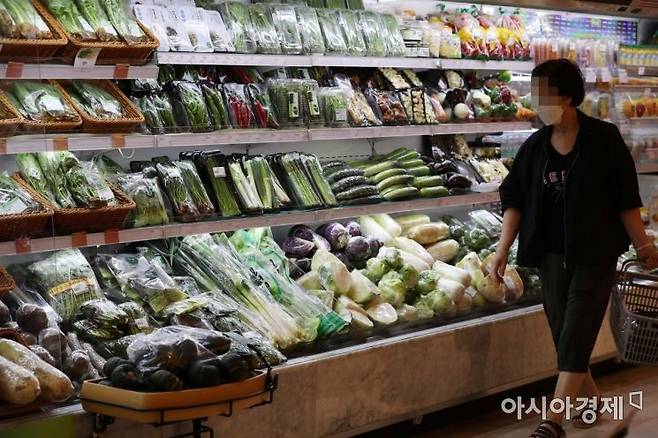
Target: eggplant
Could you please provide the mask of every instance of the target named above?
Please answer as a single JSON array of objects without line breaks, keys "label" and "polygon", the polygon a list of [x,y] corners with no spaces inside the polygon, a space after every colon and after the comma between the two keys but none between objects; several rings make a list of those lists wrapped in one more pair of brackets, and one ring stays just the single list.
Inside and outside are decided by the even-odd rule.
[{"label": "eggplant", "polygon": [[327,239],[333,251],[339,251],[345,248],[349,239],[349,234],[346,228],[342,224],[335,222],[325,224],[319,227],[317,231],[321,236]]},{"label": "eggplant", "polygon": [[458,168],[454,162],[448,159],[443,159],[445,160],[438,161],[432,164],[431,169],[432,173],[436,175],[440,175],[445,174],[449,172],[458,172]]},{"label": "eggplant", "polygon": [[351,237],[362,236],[361,228],[358,222],[351,220],[353,221],[348,221],[344,223],[344,225],[348,233]]},{"label": "eggplant", "polygon": [[298,258],[302,258],[312,256],[316,249],[316,246],[314,242],[298,237],[287,237],[283,243],[282,248],[287,256]]},{"label": "eggplant", "polygon": [[460,188],[465,189],[470,188],[472,184],[471,180],[463,175],[459,174],[454,174],[447,179],[446,186],[449,188]]},{"label": "eggplant", "polygon": [[331,251],[331,247],[329,243],[325,238],[320,235],[316,233],[309,227],[305,225],[295,225],[289,232],[289,237],[297,237],[309,241],[314,242],[316,249],[322,249],[327,251]]},{"label": "eggplant", "polygon": [[345,254],[350,261],[363,261],[373,256],[371,248],[367,238],[360,236],[356,236],[349,239],[348,243],[345,249]]}]

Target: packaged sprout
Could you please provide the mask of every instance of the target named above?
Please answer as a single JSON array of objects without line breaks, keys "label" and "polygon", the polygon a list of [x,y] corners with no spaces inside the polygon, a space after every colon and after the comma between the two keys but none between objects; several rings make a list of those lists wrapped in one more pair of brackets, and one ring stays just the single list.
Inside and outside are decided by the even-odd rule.
[{"label": "packaged sprout", "polygon": [[79,11],[74,0],[46,0],[45,3],[49,10],[62,26],[74,39],[84,41],[92,41],[97,40],[97,36],[91,26]]},{"label": "packaged sprout", "polygon": [[210,30],[210,35],[214,48],[215,52],[234,52],[235,48],[226,26],[219,12],[215,11],[203,10],[204,18]]},{"label": "packaged sprout", "polygon": [[326,53],[331,54],[343,55],[348,53],[348,48],[339,23],[338,22],[335,11],[327,9],[317,9],[316,11],[323,36]]},{"label": "packaged sprout", "polygon": [[277,129],[280,127],[275,115],[274,110],[269,95],[263,86],[259,84],[247,84],[246,87],[249,98],[251,102],[258,128],[268,128]]},{"label": "packaged sprout", "polygon": [[120,176],[117,181],[121,188],[135,203],[136,207],[127,218],[126,222],[136,228],[141,227],[161,225],[169,223],[169,218],[165,206],[163,197],[158,184],[157,178],[148,178],[142,172],[138,172]]},{"label": "packaged sprout", "polygon": [[358,17],[356,11],[346,10],[344,9],[336,12],[339,24],[342,29],[344,38],[347,45],[348,54],[355,56],[366,56],[366,45],[361,32],[359,25]]},{"label": "packaged sprout", "polygon": [[325,47],[321,29],[316,12],[313,8],[305,6],[296,6],[295,9],[298,25],[303,47],[303,53],[308,54],[321,53],[325,53]]},{"label": "packaged sprout", "polygon": [[[159,42],[158,51],[166,52],[171,50],[178,51],[178,46],[170,46],[170,38],[173,40],[177,36],[174,28],[167,26],[163,18],[165,12],[164,8],[137,4],[133,8],[133,12],[140,22],[145,26],[157,37]],[[77,0],[81,2],[86,0]],[[97,1],[101,0],[93,0]]]},{"label": "packaged sprout", "polygon": [[210,130],[211,126],[210,120],[203,94],[200,87],[194,83],[183,81],[177,81],[173,83],[173,88],[178,111],[183,119],[187,120],[187,124],[193,132],[202,132]]},{"label": "packaged sprout", "polygon": [[387,48],[387,52],[389,56],[395,56],[400,57],[405,56],[406,52],[405,44],[400,29],[399,25],[395,16],[388,14],[381,14],[381,18],[383,25],[383,30]]},{"label": "packaged sprout", "polygon": [[264,3],[257,3],[249,6],[250,18],[254,28],[254,33],[256,40],[258,53],[269,54],[274,54],[281,53],[281,45],[279,41],[279,37],[273,23],[273,18],[268,6]]},{"label": "packaged sprout", "polygon": [[241,3],[229,1],[221,4],[219,10],[226,25],[234,47],[236,52],[241,53],[256,53],[257,49],[256,41],[254,37],[254,30],[250,19],[248,6]]},{"label": "packaged sprout", "polygon": [[343,90],[338,87],[327,87],[325,88],[320,88],[319,94],[320,102],[325,121],[325,125],[328,127],[348,127],[349,125],[347,119],[347,99]]},{"label": "packaged sprout", "polygon": [[299,31],[295,9],[292,5],[273,5],[271,8],[272,17],[279,37],[283,54],[297,54],[302,53],[302,42]]},{"label": "packaged sprout", "polygon": [[322,126],[323,122],[323,118],[319,101],[319,87],[317,81],[310,79],[300,80],[301,92],[300,96],[301,100],[302,112],[306,126],[313,127]]},{"label": "packaged sprout", "polygon": [[201,216],[189,192],[181,171],[176,165],[164,157],[163,159],[154,159],[159,178],[166,193],[171,203],[175,217],[183,222],[190,222],[196,220]]},{"label": "packaged sprout", "polygon": [[46,122],[71,121],[78,120],[78,116],[74,109],[66,102],[59,92],[53,85],[39,81],[15,80],[10,83],[7,90],[10,98],[17,108],[26,119],[35,121]]},{"label": "packaged sprout", "polygon": [[159,16],[159,21],[165,30],[167,44],[172,51],[189,52],[193,50],[192,45],[184,24],[177,16],[172,9],[161,7],[156,9]]},{"label": "packaged sprout", "polygon": [[205,98],[206,104],[211,121],[212,126],[217,129],[224,129],[230,127],[230,121],[228,111],[224,102],[222,92],[219,85],[216,85],[209,82],[201,82],[201,88]]},{"label": "packaged sprout", "polygon": [[214,52],[214,46],[211,39],[209,29],[206,23],[201,9],[197,8],[173,8],[169,11],[182,22],[186,31],[192,46],[192,51],[197,52]]},{"label": "packaged sprout", "polygon": [[211,215],[214,211],[213,205],[209,197],[192,161],[188,160],[181,160],[174,163],[181,173],[184,182],[196,207],[201,215]]},{"label": "packaged sprout", "polygon": [[30,283],[34,284],[45,299],[63,320],[67,321],[75,314],[84,302],[94,299],[102,298],[103,295],[93,270],[86,259],[78,249],[70,249],[53,253],[49,258],[32,263],[27,269],[30,275]]},{"label": "packaged sprout", "polygon": [[142,30],[132,14],[128,9],[126,2],[122,0],[101,0],[101,3],[108,18],[121,37],[125,40],[128,45],[148,42],[148,37]]},{"label": "packaged sprout", "polygon": [[359,26],[363,35],[367,48],[368,55],[381,57],[386,56],[387,52],[386,41],[385,43],[383,24],[379,14],[371,11],[359,11],[357,14],[359,22]]},{"label": "packaged sprout", "polygon": [[275,79],[273,80],[268,80],[268,91],[272,102],[276,111],[278,119],[282,127],[300,127],[304,126],[304,119],[301,99],[300,94],[303,92],[300,80],[286,79]]},{"label": "packaged sprout", "polygon": [[254,115],[245,92],[245,85],[232,83],[230,84],[224,84],[224,89],[227,107],[231,123],[234,129],[235,128],[245,129],[253,127],[254,121]]},{"label": "packaged sprout", "polygon": [[50,29],[38,13],[30,1],[4,1],[0,3],[0,15],[2,18],[0,21],[0,34],[5,37],[12,38],[35,39],[49,39],[54,38]]}]

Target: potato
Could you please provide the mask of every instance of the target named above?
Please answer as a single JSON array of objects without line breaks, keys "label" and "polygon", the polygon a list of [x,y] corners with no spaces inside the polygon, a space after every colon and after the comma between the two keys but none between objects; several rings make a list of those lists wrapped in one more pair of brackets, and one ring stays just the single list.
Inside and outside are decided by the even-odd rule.
[{"label": "potato", "polygon": [[39,382],[35,376],[31,372],[0,356],[0,394],[4,400],[10,403],[22,405],[31,403],[40,395],[40,387]]}]

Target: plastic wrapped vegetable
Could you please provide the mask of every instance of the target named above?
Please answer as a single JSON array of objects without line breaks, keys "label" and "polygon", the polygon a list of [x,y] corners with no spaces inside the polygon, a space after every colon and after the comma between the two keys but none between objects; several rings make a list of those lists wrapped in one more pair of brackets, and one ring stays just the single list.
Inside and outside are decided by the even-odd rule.
[{"label": "plastic wrapped vegetable", "polygon": [[15,80],[11,82],[7,90],[10,93],[17,108],[26,119],[31,120],[45,122],[68,121],[73,121],[78,119],[77,113],[74,110],[64,99],[53,85],[38,81]]},{"label": "plastic wrapped vegetable", "polygon": [[387,52],[387,48],[385,38],[384,27],[379,14],[371,11],[360,11],[357,13],[359,26],[363,35],[367,48],[367,54],[371,56],[386,56]]},{"label": "plastic wrapped vegetable", "polygon": [[243,129],[252,127],[254,122],[254,115],[249,103],[245,90],[245,86],[241,84],[224,84],[224,90],[226,98],[226,102],[232,126],[235,128],[239,128]]},{"label": "plastic wrapped vegetable", "polygon": [[301,80],[300,84],[301,92],[300,97],[303,116],[306,126],[313,127],[322,126],[324,120],[322,115],[321,108],[319,101],[319,88],[318,83],[314,80],[309,79],[305,80]]},{"label": "plastic wrapped vegetable", "polygon": [[109,20],[122,38],[130,45],[147,42],[148,38],[142,30],[133,16],[129,11],[127,6],[123,0],[100,0],[100,1]]},{"label": "plastic wrapped vegetable", "polygon": [[13,180],[6,171],[0,173],[0,215],[25,213],[34,212],[41,210],[40,205],[31,197],[29,193],[14,180]]},{"label": "plastic wrapped vegetable", "polygon": [[164,122],[160,119],[158,111],[149,95],[141,97],[132,97],[133,102],[140,111],[144,118],[144,122],[140,127],[142,132],[146,134],[165,134]]},{"label": "plastic wrapped vegetable", "polygon": [[100,0],[75,0],[76,3],[80,12],[84,18],[91,27],[100,41],[119,41],[119,36],[102,8],[100,4]]},{"label": "plastic wrapped vegetable", "polygon": [[348,54],[355,56],[365,56],[367,49],[359,24],[357,13],[355,11],[347,10],[339,10],[336,14],[346,42]]},{"label": "plastic wrapped vegetable", "polygon": [[302,42],[298,28],[297,18],[294,7],[291,5],[273,5],[270,9],[276,30],[278,34],[283,54],[298,54],[302,52]]},{"label": "plastic wrapped vegetable", "polygon": [[165,132],[181,132],[182,128],[187,128],[187,125],[180,127],[177,123],[170,97],[165,93],[153,93],[150,97],[155,108],[156,108],[159,117],[163,124]]},{"label": "plastic wrapped vegetable", "polygon": [[174,214],[179,219],[184,222],[194,221],[198,219],[200,214],[189,192],[181,171],[176,165],[167,159],[156,162],[156,167],[161,183],[171,202]]},{"label": "plastic wrapped vegetable", "polygon": [[251,22],[254,28],[254,34],[256,38],[257,48],[257,53],[272,54],[281,53],[281,45],[279,41],[279,36],[274,26],[272,14],[268,6],[264,3],[257,3],[249,6],[249,11]]},{"label": "plastic wrapped vegetable", "polygon": [[46,0],[46,4],[49,10],[53,15],[66,30],[75,39],[84,41],[89,40],[96,40],[97,37],[93,29],[78,9],[75,0]]},{"label": "plastic wrapped vegetable", "polygon": [[175,161],[175,165],[179,168],[184,182],[198,210],[201,215],[211,215],[214,211],[213,205],[209,197],[193,163],[188,160]]},{"label": "plastic wrapped vegetable", "polygon": [[252,186],[256,187],[256,190],[264,209],[267,211],[278,209],[279,203],[274,190],[274,186],[272,180],[272,173],[266,160],[263,157],[257,156],[244,161],[244,165],[246,169],[248,178]]},{"label": "plastic wrapped vegetable", "polygon": [[44,175],[40,166],[34,154],[30,153],[19,153],[16,157],[16,161],[20,174],[27,183],[39,193],[55,205],[58,205],[56,198],[50,187],[48,181]]},{"label": "plastic wrapped vegetable", "polygon": [[308,54],[321,53],[325,53],[325,45],[320,26],[316,12],[313,8],[301,5],[295,7],[299,31],[303,47],[303,53]]},{"label": "plastic wrapped vegetable", "polygon": [[260,214],[263,210],[263,206],[254,183],[248,179],[243,170],[240,162],[236,160],[232,160],[228,162],[227,170],[236,189],[241,206],[242,211],[254,214]]},{"label": "plastic wrapped vegetable", "polygon": [[11,38],[38,39],[51,39],[53,36],[48,26],[38,13],[30,1],[4,1],[0,3],[0,32],[3,36]]},{"label": "plastic wrapped vegetable", "polygon": [[366,99],[377,116],[385,125],[404,125],[409,123],[406,111],[399,98],[392,92],[383,91],[370,88],[365,91]]},{"label": "plastic wrapped vegetable", "polygon": [[91,115],[101,119],[118,119],[125,116],[124,110],[120,102],[108,92],[100,87],[88,81],[74,80],[69,83],[65,84],[67,90],[74,99]]},{"label": "plastic wrapped vegetable", "polygon": [[177,81],[173,83],[174,92],[177,98],[175,101],[177,103],[177,107],[188,123],[193,132],[201,132],[210,130],[210,118],[206,106],[203,93],[198,85],[193,83],[182,81]]},{"label": "plastic wrapped vegetable", "polygon": [[268,128],[277,129],[280,127],[274,113],[274,109],[271,103],[269,95],[262,85],[256,84],[248,84],[245,86],[251,102],[258,127],[263,128]]},{"label": "plastic wrapped vegetable", "polygon": [[273,80],[268,80],[268,91],[277,113],[278,119],[282,127],[299,127],[304,126],[304,117],[302,104],[303,95],[302,83],[300,80],[288,79],[277,79]]},{"label": "plastic wrapped vegetable", "polygon": [[203,10],[196,8],[178,7],[180,8],[168,8],[168,11],[176,16],[181,20],[190,40],[193,52],[214,52],[214,46],[210,35],[210,31],[204,17]]},{"label": "plastic wrapped vegetable", "polygon": [[390,56],[406,56],[406,49],[403,37],[402,36],[399,25],[395,16],[388,14],[381,14],[381,20],[383,24],[383,35],[385,39],[387,50],[387,54]]},{"label": "plastic wrapped vegetable", "polygon": [[126,221],[136,228],[141,227],[167,224],[169,220],[165,206],[163,197],[157,182],[157,178],[148,178],[142,172],[124,175],[118,178],[118,182],[123,191],[136,203],[136,209],[131,212]]},{"label": "plastic wrapped vegetable", "polygon": [[204,10],[203,11],[205,21],[208,25],[210,33],[210,37],[214,47],[214,50],[218,52],[234,52],[235,48],[224,21],[218,11]]},{"label": "plastic wrapped vegetable", "polygon": [[349,125],[347,118],[347,99],[343,90],[337,87],[326,87],[320,89],[319,93],[320,103],[325,120],[325,126],[332,127],[348,127]]},{"label": "plastic wrapped vegetable", "polygon": [[86,161],[78,162],[70,157],[67,161],[71,163],[71,167],[66,170],[66,178],[69,190],[75,199],[78,205],[89,208],[97,208],[117,205],[117,201],[113,192],[102,174],[92,161]]},{"label": "plastic wrapped vegetable", "polygon": [[225,155],[220,152],[206,152],[199,155],[196,160],[203,181],[207,181],[212,190],[214,203],[221,215],[226,217],[239,215],[241,211],[235,194],[233,185],[228,175],[227,167],[228,163]]},{"label": "plastic wrapped vegetable", "polygon": [[40,152],[36,154],[37,160],[48,184],[57,201],[57,205],[61,208],[75,208],[76,204],[74,199],[67,187],[66,178],[61,164],[64,156],[67,156],[68,152],[60,151],[58,152]]},{"label": "plastic wrapped vegetable", "polygon": [[237,2],[225,2],[220,5],[219,9],[232,41],[233,46],[236,52],[241,53],[256,53],[257,49],[257,45],[253,27],[250,17],[248,6]]},{"label": "plastic wrapped vegetable", "polygon": [[220,86],[207,82],[203,82],[200,86],[204,96],[211,123],[212,126],[217,129],[224,129],[230,126],[229,114],[226,108]]},{"label": "plastic wrapped vegetable", "polygon": [[317,9],[316,11],[324,39],[324,43],[327,54],[348,54],[348,46],[336,16],[336,12],[328,9]]}]

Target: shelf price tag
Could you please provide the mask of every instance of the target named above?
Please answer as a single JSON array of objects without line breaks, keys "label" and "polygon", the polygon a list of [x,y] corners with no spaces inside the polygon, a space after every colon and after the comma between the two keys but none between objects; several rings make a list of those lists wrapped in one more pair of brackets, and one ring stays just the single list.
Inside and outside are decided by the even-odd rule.
[{"label": "shelf price tag", "polygon": [[54,151],[67,151],[69,146],[68,143],[68,138],[66,137],[56,137],[52,139],[53,143],[53,147]]},{"label": "shelf price tag", "polygon": [[87,233],[85,232],[77,232],[71,234],[71,244],[73,248],[75,248],[87,246],[88,243],[87,238]]},{"label": "shelf price tag", "polygon": [[125,148],[126,146],[126,139],[124,134],[113,134],[111,137],[112,148]]},{"label": "shelf price tag", "polygon": [[643,75],[645,74],[645,70],[644,66],[640,66],[642,67],[638,67],[638,75],[642,76]]},{"label": "shelf price tag", "polygon": [[115,79],[127,79],[130,67],[128,64],[117,64],[115,67],[113,77]]},{"label": "shelf price tag", "polygon": [[31,251],[31,239],[27,238],[21,238],[15,240],[15,250],[16,254],[21,254],[30,253]]},{"label": "shelf price tag", "polygon": [[104,234],[104,238],[105,244],[117,244],[120,242],[119,235],[119,230],[117,229],[112,229],[108,230],[105,230]]},{"label": "shelf price tag", "polygon": [[100,48],[85,48],[78,51],[74,60],[74,69],[90,68],[95,66],[98,57],[102,49]]},{"label": "shelf price tag", "polygon": [[628,83],[628,73],[626,69],[620,69],[619,68],[618,73],[619,82],[623,84],[626,83]]},{"label": "shelf price tag", "polygon": [[586,68],[584,74],[585,72],[585,82],[591,83],[595,83],[596,81],[596,74],[595,70],[591,68]]},{"label": "shelf price tag", "polygon": [[8,62],[6,68],[5,77],[8,79],[17,79],[22,77],[23,70],[24,64],[19,62]]}]

